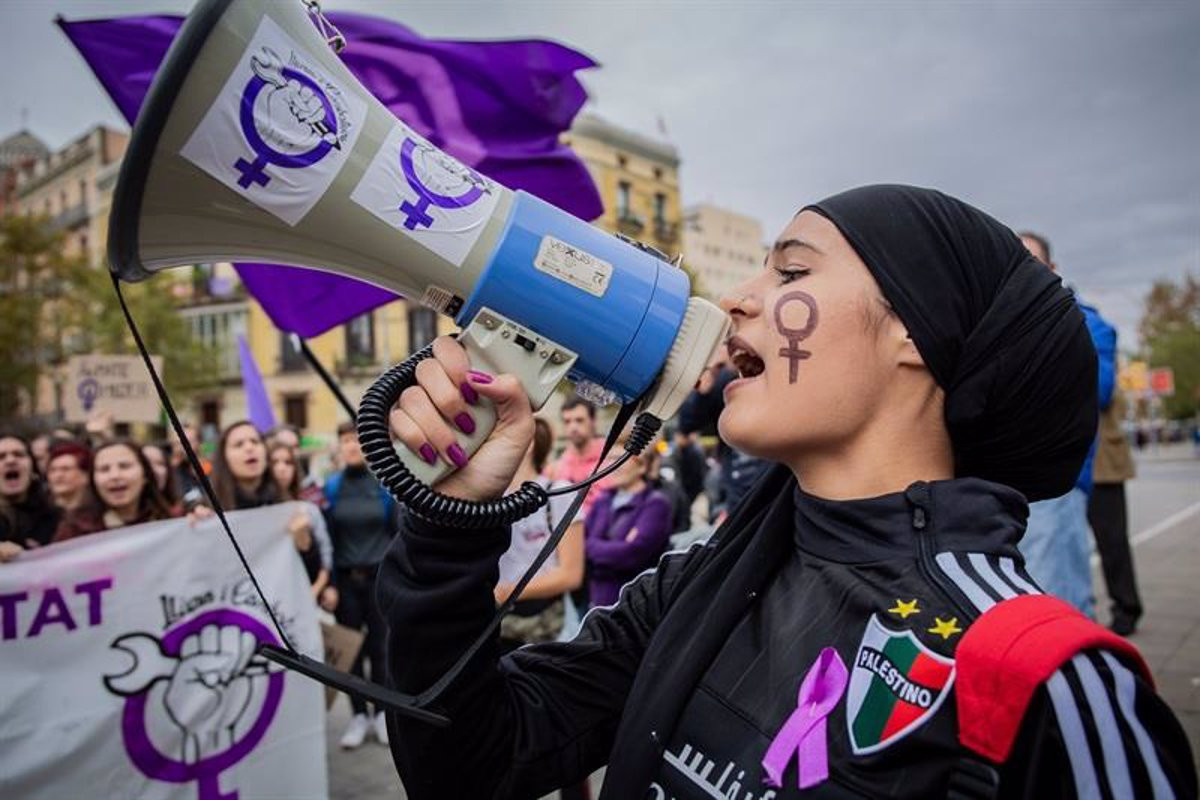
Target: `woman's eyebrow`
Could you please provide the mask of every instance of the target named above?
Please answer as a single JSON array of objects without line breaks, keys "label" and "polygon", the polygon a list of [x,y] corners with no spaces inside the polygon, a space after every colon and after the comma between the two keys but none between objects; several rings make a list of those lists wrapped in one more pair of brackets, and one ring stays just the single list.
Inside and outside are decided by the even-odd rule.
[{"label": "woman's eyebrow", "polygon": [[824,252],[812,243],[804,239],[792,237],[792,238],[777,240],[773,245],[770,252],[764,260],[764,265],[766,265],[770,255],[781,253],[791,248],[804,248],[818,255],[825,255]]}]

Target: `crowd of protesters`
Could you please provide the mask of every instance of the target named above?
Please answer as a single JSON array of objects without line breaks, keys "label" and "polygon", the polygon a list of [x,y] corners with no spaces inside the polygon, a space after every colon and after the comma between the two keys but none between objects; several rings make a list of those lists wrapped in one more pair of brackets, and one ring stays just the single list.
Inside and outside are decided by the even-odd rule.
[{"label": "crowd of protesters", "polygon": [[[229,512],[282,503],[297,505],[286,527],[311,583],[314,602],[344,625],[365,635],[352,673],[382,681],[384,625],[372,592],[378,567],[398,526],[397,504],[367,470],[352,422],[340,425],[325,474],[308,474],[305,467],[315,452],[303,449],[299,432],[287,425],[261,432],[249,421],[238,421],[212,433],[208,448],[195,424],[183,428],[220,507]],[[0,562],[18,566],[23,552],[122,527],[185,517],[193,524],[213,515],[212,504],[177,440],[136,441],[111,435],[110,425],[83,429],[61,427],[32,437],[0,431]],[[507,648],[569,636],[590,605],[612,603],[621,584],[658,562],[672,535],[691,528],[691,509],[704,478],[692,479],[686,491],[676,477],[680,459],[703,474],[704,457],[690,438],[664,466],[661,442],[627,463],[590,491],[584,509],[519,599],[500,631]],[[563,404],[560,418],[566,446],[555,459],[555,426],[540,418],[536,435],[513,487],[527,480],[556,487],[580,481],[597,467],[602,451],[594,406],[574,396]],[[572,497],[560,496],[551,505],[514,526],[511,550],[503,558],[496,602],[503,603],[562,517]],[[382,715],[354,697],[352,719],[341,740],[343,748],[357,748],[370,736],[386,745],[387,733]]]}]

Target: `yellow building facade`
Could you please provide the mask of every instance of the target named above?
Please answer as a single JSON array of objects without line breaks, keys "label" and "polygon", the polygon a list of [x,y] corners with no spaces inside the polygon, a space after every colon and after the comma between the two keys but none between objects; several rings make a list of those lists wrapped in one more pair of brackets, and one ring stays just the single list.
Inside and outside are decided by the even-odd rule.
[{"label": "yellow building facade", "polygon": [[680,158],[673,145],[615,125],[594,114],[586,113],[579,115],[563,140],[584,162],[600,193],[605,213],[593,223],[609,232],[622,234],[655,247],[670,258],[674,258],[681,249],[681,215],[679,172]]}]

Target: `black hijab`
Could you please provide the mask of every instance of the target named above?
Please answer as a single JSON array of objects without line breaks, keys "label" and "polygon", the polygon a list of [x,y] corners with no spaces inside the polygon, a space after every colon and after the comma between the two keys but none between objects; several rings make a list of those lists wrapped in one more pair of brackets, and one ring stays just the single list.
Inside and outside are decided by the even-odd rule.
[{"label": "black hijab", "polygon": [[805,208],[830,219],[861,257],[909,333],[945,397],[945,418],[954,449],[956,475],[984,478],[1016,488],[1031,501],[1059,496],[1071,490],[1096,433],[1098,412],[1097,357],[1080,310],[1058,277],[1031,255],[1012,231],[976,208],[938,191],[902,185],[875,185],[848,190]]}]

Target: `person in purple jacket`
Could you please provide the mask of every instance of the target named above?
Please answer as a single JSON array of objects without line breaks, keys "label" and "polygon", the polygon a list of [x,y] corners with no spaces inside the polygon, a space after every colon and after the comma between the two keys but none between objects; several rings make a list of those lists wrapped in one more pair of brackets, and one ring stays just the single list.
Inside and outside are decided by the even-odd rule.
[{"label": "person in purple jacket", "polygon": [[630,459],[604,482],[605,490],[596,499],[585,520],[586,553],[589,570],[590,603],[594,606],[607,606],[616,602],[622,586],[646,570],[653,568],[666,548],[672,531],[672,510],[669,498],[646,481],[647,464],[646,457],[642,455]]}]

